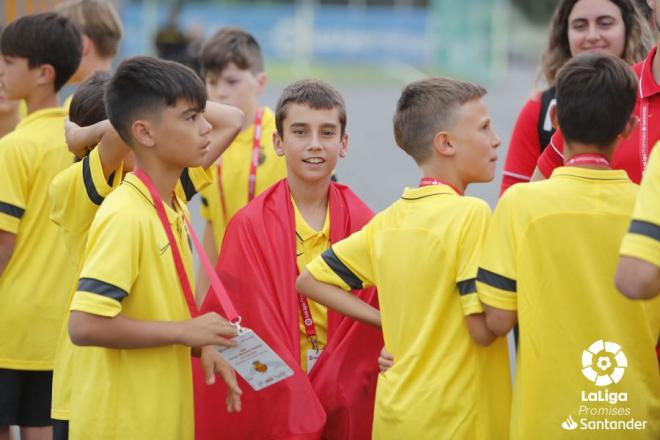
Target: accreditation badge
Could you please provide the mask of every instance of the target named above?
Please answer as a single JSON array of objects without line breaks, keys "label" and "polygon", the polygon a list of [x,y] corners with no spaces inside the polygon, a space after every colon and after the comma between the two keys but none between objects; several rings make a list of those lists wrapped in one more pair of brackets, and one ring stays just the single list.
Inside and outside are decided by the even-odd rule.
[{"label": "accreditation badge", "polygon": [[238,345],[234,347],[218,347],[218,352],[255,391],[261,390],[293,375],[293,371],[253,330],[243,327],[239,335],[234,338]]}]

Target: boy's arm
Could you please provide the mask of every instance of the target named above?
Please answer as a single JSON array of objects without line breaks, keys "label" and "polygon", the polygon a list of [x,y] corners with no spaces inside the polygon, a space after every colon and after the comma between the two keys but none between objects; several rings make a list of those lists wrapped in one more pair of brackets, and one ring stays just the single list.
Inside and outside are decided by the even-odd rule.
[{"label": "boy's arm", "polygon": [[660,267],[647,261],[638,258],[627,256],[620,256],[615,279],[617,288],[627,297],[631,299],[651,299],[660,294]]},{"label": "boy's arm", "polygon": [[466,324],[472,339],[480,345],[489,346],[497,337],[487,326],[483,307],[477,295],[476,282],[480,252],[491,216],[490,209],[486,203],[482,201],[475,202],[463,222],[457,254],[457,263],[456,284],[457,292],[460,297],[461,306],[466,317]]},{"label": "boy's arm", "polygon": [[95,346],[118,349],[130,349],[156,347],[176,344],[192,347],[200,347],[211,344],[234,347],[236,343],[226,338],[236,336],[236,327],[218,315],[211,312],[195,318],[183,321],[156,321],[138,320],[119,315],[112,317],[107,317],[79,311],[71,311],[69,323],[69,334],[73,343],[80,346]]},{"label": "boy's arm", "polygon": [[380,315],[379,311],[356,296],[336,286],[318,281],[313,277],[307,269],[298,278],[296,284],[296,289],[303,295],[327,307],[361,322],[377,327],[381,327]]},{"label": "boy's arm", "polygon": [[242,127],[244,120],[244,115],[241,110],[233,106],[207,101],[204,116],[212,126],[210,149],[203,162],[202,167],[206,168],[210,167],[231,144]]},{"label": "boy's arm", "polygon": [[6,141],[0,144],[0,189],[0,277],[7,267],[15,249],[16,237],[20,226],[21,220],[24,215],[29,194],[29,189],[32,164],[29,158],[30,153],[25,151],[24,146],[10,143]]},{"label": "boy's arm", "polygon": [[[357,290],[374,285],[374,273],[371,255],[370,240],[370,227],[373,223],[369,223],[361,230],[335,244],[309,263],[297,281],[296,287],[300,293],[328,307],[362,322],[375,326],[380,327],[380,312],[354,295],[350,294],[349,290]],[[377,221],[378,216],[370,221]]]},{"label": "boy's arm", "polygon": [[517,287],[516,276],[518,245],[518,224],[524,221],[516,208],[515,203],[517,188],[512,186],[503,196],[497,206],[486,235],[482,249],[477,277],[477,291],[485,313],[485,322],[489,330],[499,336],[505,336],[513,327],[517,321]]},{"label": "boy's arm", "polygon": [[104,175],[106,179],[120,166],[125,157],[131,150],[123,141],[107,119],[86,127],[81,127],[66,118],[65,123],[65,132],[66,140],[69,150],[78,157],[82,158],[87,155],[98,145],[99,154]]},{"label": "boy's arm", "polygon": [[12,233],[5,231],[0,231],[0,278],[9,262],[14,250],[16,241],[16,235]]},{"label": "boy's arm", "polygon": [[485,319],[484,323],[488,329],[498,336],[506,336],[514,327],[517,321],[517,312],[508,310],[501,309],[484,304],[485,315]]}]

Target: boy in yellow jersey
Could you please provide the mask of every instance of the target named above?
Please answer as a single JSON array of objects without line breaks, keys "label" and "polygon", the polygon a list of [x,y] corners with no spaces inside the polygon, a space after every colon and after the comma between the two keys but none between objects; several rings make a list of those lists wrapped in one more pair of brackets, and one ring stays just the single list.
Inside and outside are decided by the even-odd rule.
[{"label": "boy in yellow jersey", "polygon": [[565,166],[556,169],[549,180],[511,187],[500,199],[484,244],[478,277],[478,296],[484,304],[489,329],[503,336],[519,321],[520,333],[511,422],[511,438],[516,439],[557,439],[574,437],[600,439],[660,439],[660,378],[654,350],[660,329],[658,302],[632,302],[618,293],[613,283],[620,243],[629,224],[637,189],[623,170],[612,170],[609,165],[613,152],[638,122],[631,115],[636,100],[637,80],[633,71],[619,58],[602,54],[584,54],[572,59],[558,73],[556,84],[557,107],[551,116],[566,138]]},{"label": "boy in yellow jersey", "polygon": [[[242,323],[259,334],[293,371],[293,376],[257,393],[244,383],[241,414],[227,414],[217,410],[223,399],[223,392],[211,388],[197,395],[198,440],[225,438],[266,439],[303,438],[366,439],[370,434],[377,369],[375,360],[382,343],[379,331],[341,316],[316,303],[303,300],[295,289],[296,276],[309,261],[336,242],[358,230],[371,218],[372,213],[348,187],[330,181],[338,158],[345,156],[348,147],[345,102],[335,87],[321,80],[304,80],[290,85],[283,92],[276,109],[275,151],[286,159],[287,176],[239,211],[230,222],[216,269],[242,317]],[[203,310],[222,310],[215,295],[207,295]],[[364,289],[355,294],[372,304],[377,301],[374,289]],[[218,354],[209,348],[204,350],[203,361]],[[349,361],[351,368],[342,368]]]},{"label": "boy in yellow jersey", "polygon": [[[360,231],[333,246],[311,262],[298,279],[297,287],[302,294],[324,305],[361,321],[382,327],[385,344],[395,361],[392,367],[378,378],[373,433],[375,439],[451,438],[462,439],[507,439],[510,387],[506,340],[496,338],[486,327],[482,308],[476,295],[475,279],[480,245],[490,217],[490,208],[482,200],[461,196],[469,183],[490,181],[494,178],[496,153],[501,141],[492,129],[488,112],[481,99],[487,90],[474,84],[445,78],[430,78],[408,84],[399,99],[394,117],[394,131],[397,144],[416,161],[423,175],[419,188],[406,188],[401,199],[379,214]],[[345,291],[366,286],[377,286],[380,313]]]},{"label": "boy in yellow jersey", "polygon": [[628,231],[622,242],[620,252],[621,256],[619,262],[616,277],[616,285],[622,293],[632,299],[650,299],[660,294],[660,148],[656,147],[652,152],[637,198],[633,214],[633,218]]},{"label": "boy in yellow jersey", "polygon": [[[72,150],[85,151],[92,146],[90,154],[58,174],[51,185],[50,192],[52,201],[51,220],[58,224],[65,239],[73,265],[80,273],[80,265],[90,225],[102,201],[120,182],[127,167],[120,166],[131,150],[123,143],[107,119],[104,97],[104,88],[111,76],[106,72],[96,72],[76,90],[71,103],[67,141]],[[68,438],[69,400],[70,382],[75,379],[75,348],[68,337],[67,320],[62,327],[55,359],[51,416],[53,420],[53,440],[64,440]],[[205,163],[213,163],[229,144],[240,128],[242,117],[240,110],[208,101],[204,114],[213,127],[211,134],[212,143]],[[185,170],[176,188],[177,196],[186,201],[201,188],[210,183],[211,179],[202,167]],[[70,126],[76,123],[77,129]]]},{"label": "boy in yellow jersey", "polygon": [[[209,100],[235,106],[243,111],[245,118],[242,130],[213,170],[215,182],[201,192],[202,198],[201,215],[206,221],[203,239],[205,249],[211,260],[215,261],[219,253],[228,222],[239,209],[272,185],[286,176],[284,160],[275,154],[272,141],[275,130],[275,119],[271,109],[259,105],[259,99],[263,92],[267,81],[262,53],[259,45],[252,35],[239,28],[226,28],[220,30],[205,43],[201,55],[201,62]],[[208,288],[208,281],[205,272],[199,270],[197,298],[201,301]]]},{"label": "boy in yellow jersey", "polygon": [[71,306],[69,334],[75,344],[89,347],[77,351],[75,361],[76,380],[72,384],[70,400],[70,439],[94,439],[192,438],[194,431],[192,400],[191,347],[217,343],[231,345],[224,337],[235,333],[231,325],[214,313],[196,317],[192,283],[192,253],[188,243],[183,217],[188,215],[182,202],[174,194],[174,188],[185,168],[200,166],[209,152],[211,127],[202,115],[206,102],[206,94],[202,83],[190,69],[179,64],[146,57],[136,57],[122,63],[106,87],[105,99],[110,121],[124,142],[132,148],[139,171],[128,174],[120,186],[105,198],[90,227],[80,279]]},{"label": "boy in yellow jersey", "polygon": [[74,271],[68,260],[56,227],[44,214],[50,210],[48,188],[54,176],[73,162],[73,156],[67,151],[62,128],[66,111],[59,107],[57,93],[77,68],[81,55],[81,36],[72,22],[54,14],[39,14],[18,19],[5,27],[0,38],[0,51],[3,57],[0,81],[8,99],[25,101],[29,115],[17,125],[15,130],[0,140],[0,252],[0,332],[3,336],[0,340],[0,440],[8,437],[8,425],[21,425],[23,438],[50,438],[51,433],[49,412],[53,363],[58,330],[65,316],[66,297],[74,283]]},{"label": "boy in yellow jersey", "polygon": [[112,65],[112,60],[117,53],[123,32],[121,21],[113,3],[105,0],[66,0],[56,5],[53,11],[68,18],[77,25],[82,34],[83,54],[79,67],[69,82],[73,84],[81,83],[89,78],[97,71],[110,72]]}]

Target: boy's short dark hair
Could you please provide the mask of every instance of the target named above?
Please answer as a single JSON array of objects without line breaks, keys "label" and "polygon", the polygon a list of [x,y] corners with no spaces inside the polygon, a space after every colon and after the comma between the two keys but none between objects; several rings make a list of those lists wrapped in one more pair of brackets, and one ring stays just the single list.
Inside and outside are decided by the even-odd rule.
[{"label": "boy's short dark hair", "polygon": [[278,101],[275,112],[275,120],[277,132],[283,137],[283,122],[287,115],[288,107],[292,104],[306,105],[313,109],[319,109],[328,110],[337,109],[341,128],[341,135],[344,135],[347,122],[346,108],[344,100],[339,91],[326,81],[314,79],[308,79],[295,82],[284,89]]},{"label": "boy's short dark hair", "polygon": [[123,30],[122,24],[118,14],[112,2],[107,0],[66,0],[55,7],[55,12],[70,19],[78,26],[82,33],[88,37],[93,43],[99,56],[105,58],[111,58],[116,55]]},{"label": "boy's short dark hair", "polygon": [[394,134],[397,145],[408,154],[419,164],[427,160],[431,155],[433,139],[438,132],[450,129],[454,121],[455,112],[464,104],[472,100],[480,98],[488,92],[481,86],[467,82],[443,77],[432,77],[410,83],[404,88],[396,106],[396,110],[393,118]]},{"label": "boy's short dark hair", "polygon": [[82,127],[92,125],[103,120],[107,119],[104,96],[105,88],[111,77],[108,72],[97,71],[88,79],[78,86],[72,98],[69,109],[69,119],[75,123]]},{"label": "boy's short dark hair", "polygon": [[234,63],[239,69],[246,70],[250,70],[254,75],[264,71],[264,61],[260,46],[254,37],[245,31],[239,28],[228,27],[220,30],[213,35],[203,46],[201,53],[201,60],[202,70],[204,74],[211,72],[222,72],[230,63]]},{"label": "boy's short dark hair", "polygon": [[82,54],[82,41],[80,33],[77,28],[68,18],[52,13],[44,13],[21,17],[6,26],[0,38],[0,51],[5,56],[26,58],[30,69],[46,64],[51,65],[55,71],[54,89],[57,93],[76,71],[80,62]]},{"label": "boy's short dark hair", "polygon": [[205,108],[207,97],[204,85],[199,77],[189,68],[176,62],[159,59],[153,57],[137,56],[126,60],[121,63],[107,85],[105,95],[106,111],[111,123],[122,139],[128,146],[133,145],[133,138],[131,134],[131,126],[134,121],[143,117],[158,116],[166,106],[175,106],[178,100],[185,100],[201,111]]},{"label": "boy's short dark hair", "polygon": [[567,142],[573,141],[600,147],[608,147],[624,129],[634,108],[637,98],[638,80],[631,68],[620,58],[606,54],[585,53],[573,58],[561,68],[557,76],[556,86],[557,114],[559,125]]}]

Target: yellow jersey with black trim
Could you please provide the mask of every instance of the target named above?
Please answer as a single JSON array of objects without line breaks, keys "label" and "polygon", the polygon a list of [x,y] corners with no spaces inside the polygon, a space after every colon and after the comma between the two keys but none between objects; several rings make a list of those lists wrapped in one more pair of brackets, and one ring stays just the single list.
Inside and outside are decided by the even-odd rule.
[{"label": "yellow jersey with black trim", "polygon": [[16,244],[12,255],[4,271],[0,276],[0,335],[0,368],[23,370],[52,370],[58,334],[65,316],[67,297],[75,282],[75,268],[72,264],[58,228],[48,217],[51,207],[49,188],[54,176],[74,162],[74,156],[69,152],[65,143],[63,126],[67,111],[61,108],[49,108],[34,112],[22,120],[13,131],[0,140],[0,230],[16,234]]},{"label": "yellow jersey with black trim", "polygon": [[575,435],[584,438],[660,439],[660,378],[654,349],[659,335],[659,302],[633,302],[619,293],[614,284],[619,246],[629,224],[637,189],[623,170],[600,170],[572,167],[556,168],[548,181],[516,185],[508,189],[497,205],[484,246],[478,276],[478,293],[482,302],[497,309],[517,311],[520,332],[511,422],[511,438],[516,439],[559,439]]},{"label": "yellow jersey with black trim", "polygon": [[660,141],[652,151],[636,202],[631,223],[621,245],[620,254],[641,259],[660,267],[660,152]]},{"label": "yellow jersey with black trim", "polygon": [[[218,252],[219,253],[226,228],[229,221],[237,211],[248,203],[248,189],[253,146],[253,140],[255,127],[252,125],[239,133],[227,150],[221,155],[221,180],[225,204],[224,209],[218,183],[218,165],[212,165],[213,183],[201,192],[202,200],[200,211],[202,217],[211,223]],[[277,182],[286,177],[286,167],[284,159],[276,154],[273,145],[273,135],[276,131],[274,114],[267,106],[263,112],[261,143],[259,154],[259,165],[256,172],[255,197]]]},{"label": "yellow jersey with black trim", "polygon": [[373,437],[380,439],[448,438],[467,439],[507,439],[511,387],[506,341],[500,338],[489,347],[479,347],[468,332],[465,316],[484,312],[477,297],[475,283],[480,245],[490,217],[490,207],[479,199],[460,196],[448,186],[438,185],[418,188],[406,188],[401,199],[373,218],[362,230],[335,244],[306,267],[317,280],[348,290],[377,286],[385,347],[394,356],[394,366],[378,377],[374,418]]},{"label": "yellow jersey with black trim", "polygon": [[[296,236],[296,258],[298,270],[300,272],[304,271],[306,265],[330,247],[330,225],[329,210],[327,210],[323,228],[318,232],[308,224],[300,212],[293,198],[291,198],[294,209]],[[309,306],[316,332],[317,348],[321,350],[327,345],[327,331],[328,323],[326,307],[312,300],[308,300]],[[308,371],[307,360],[307,356],[308,350],[313,350],[313,345],[307,336],[303,319],[299,311],[300,344],[301,358],[301,366],[304,371]]]},{"label": "yellow jersey with black trim", "polygon": [[[134,174],[129,173],[122,184],[107,197],[99,209],[90,228],[78,289],[73,298],[71,310],[112,318],[119,315],[134,319],[154,321],[179,321],[191,318],[179,281],[167,237],[146,187]],[[74,365],[75,381],[72,385],[70,405],[70,439],[133,439],[161,438],[192,439],[194,434],[191,355],[189,347],[178,345],[126,350],[95,347],[77,350]],[[183,218],[187,211],[181,202],[183,212],[164,206],[182,257],[188,278],[194,289],[192,253]]]},{"label": "yellow jersey with black trim", "polygon": [[[50,186],[51,209],[50,218],[59,228],[69,252],[69,257],[76,270],[76,277],[80,272],[82,259],[90,225],[100,205],[108,194],[120,184],[123,176],[121,167],[114,171],[106,182],[104,175],[98,148],[94,148],[88,156],[68,167],[57,175]],[[74,379],[71,375],[74,351],[81,349],[73,345],[68,336],[68,312],[59,333],[56,352],[53,379],[51,409],[51,418],[59,420],[68,420],[69,416],[70,381]],[[66,306],[68,310],[75,289],[71,290],[68,296]]]}]

